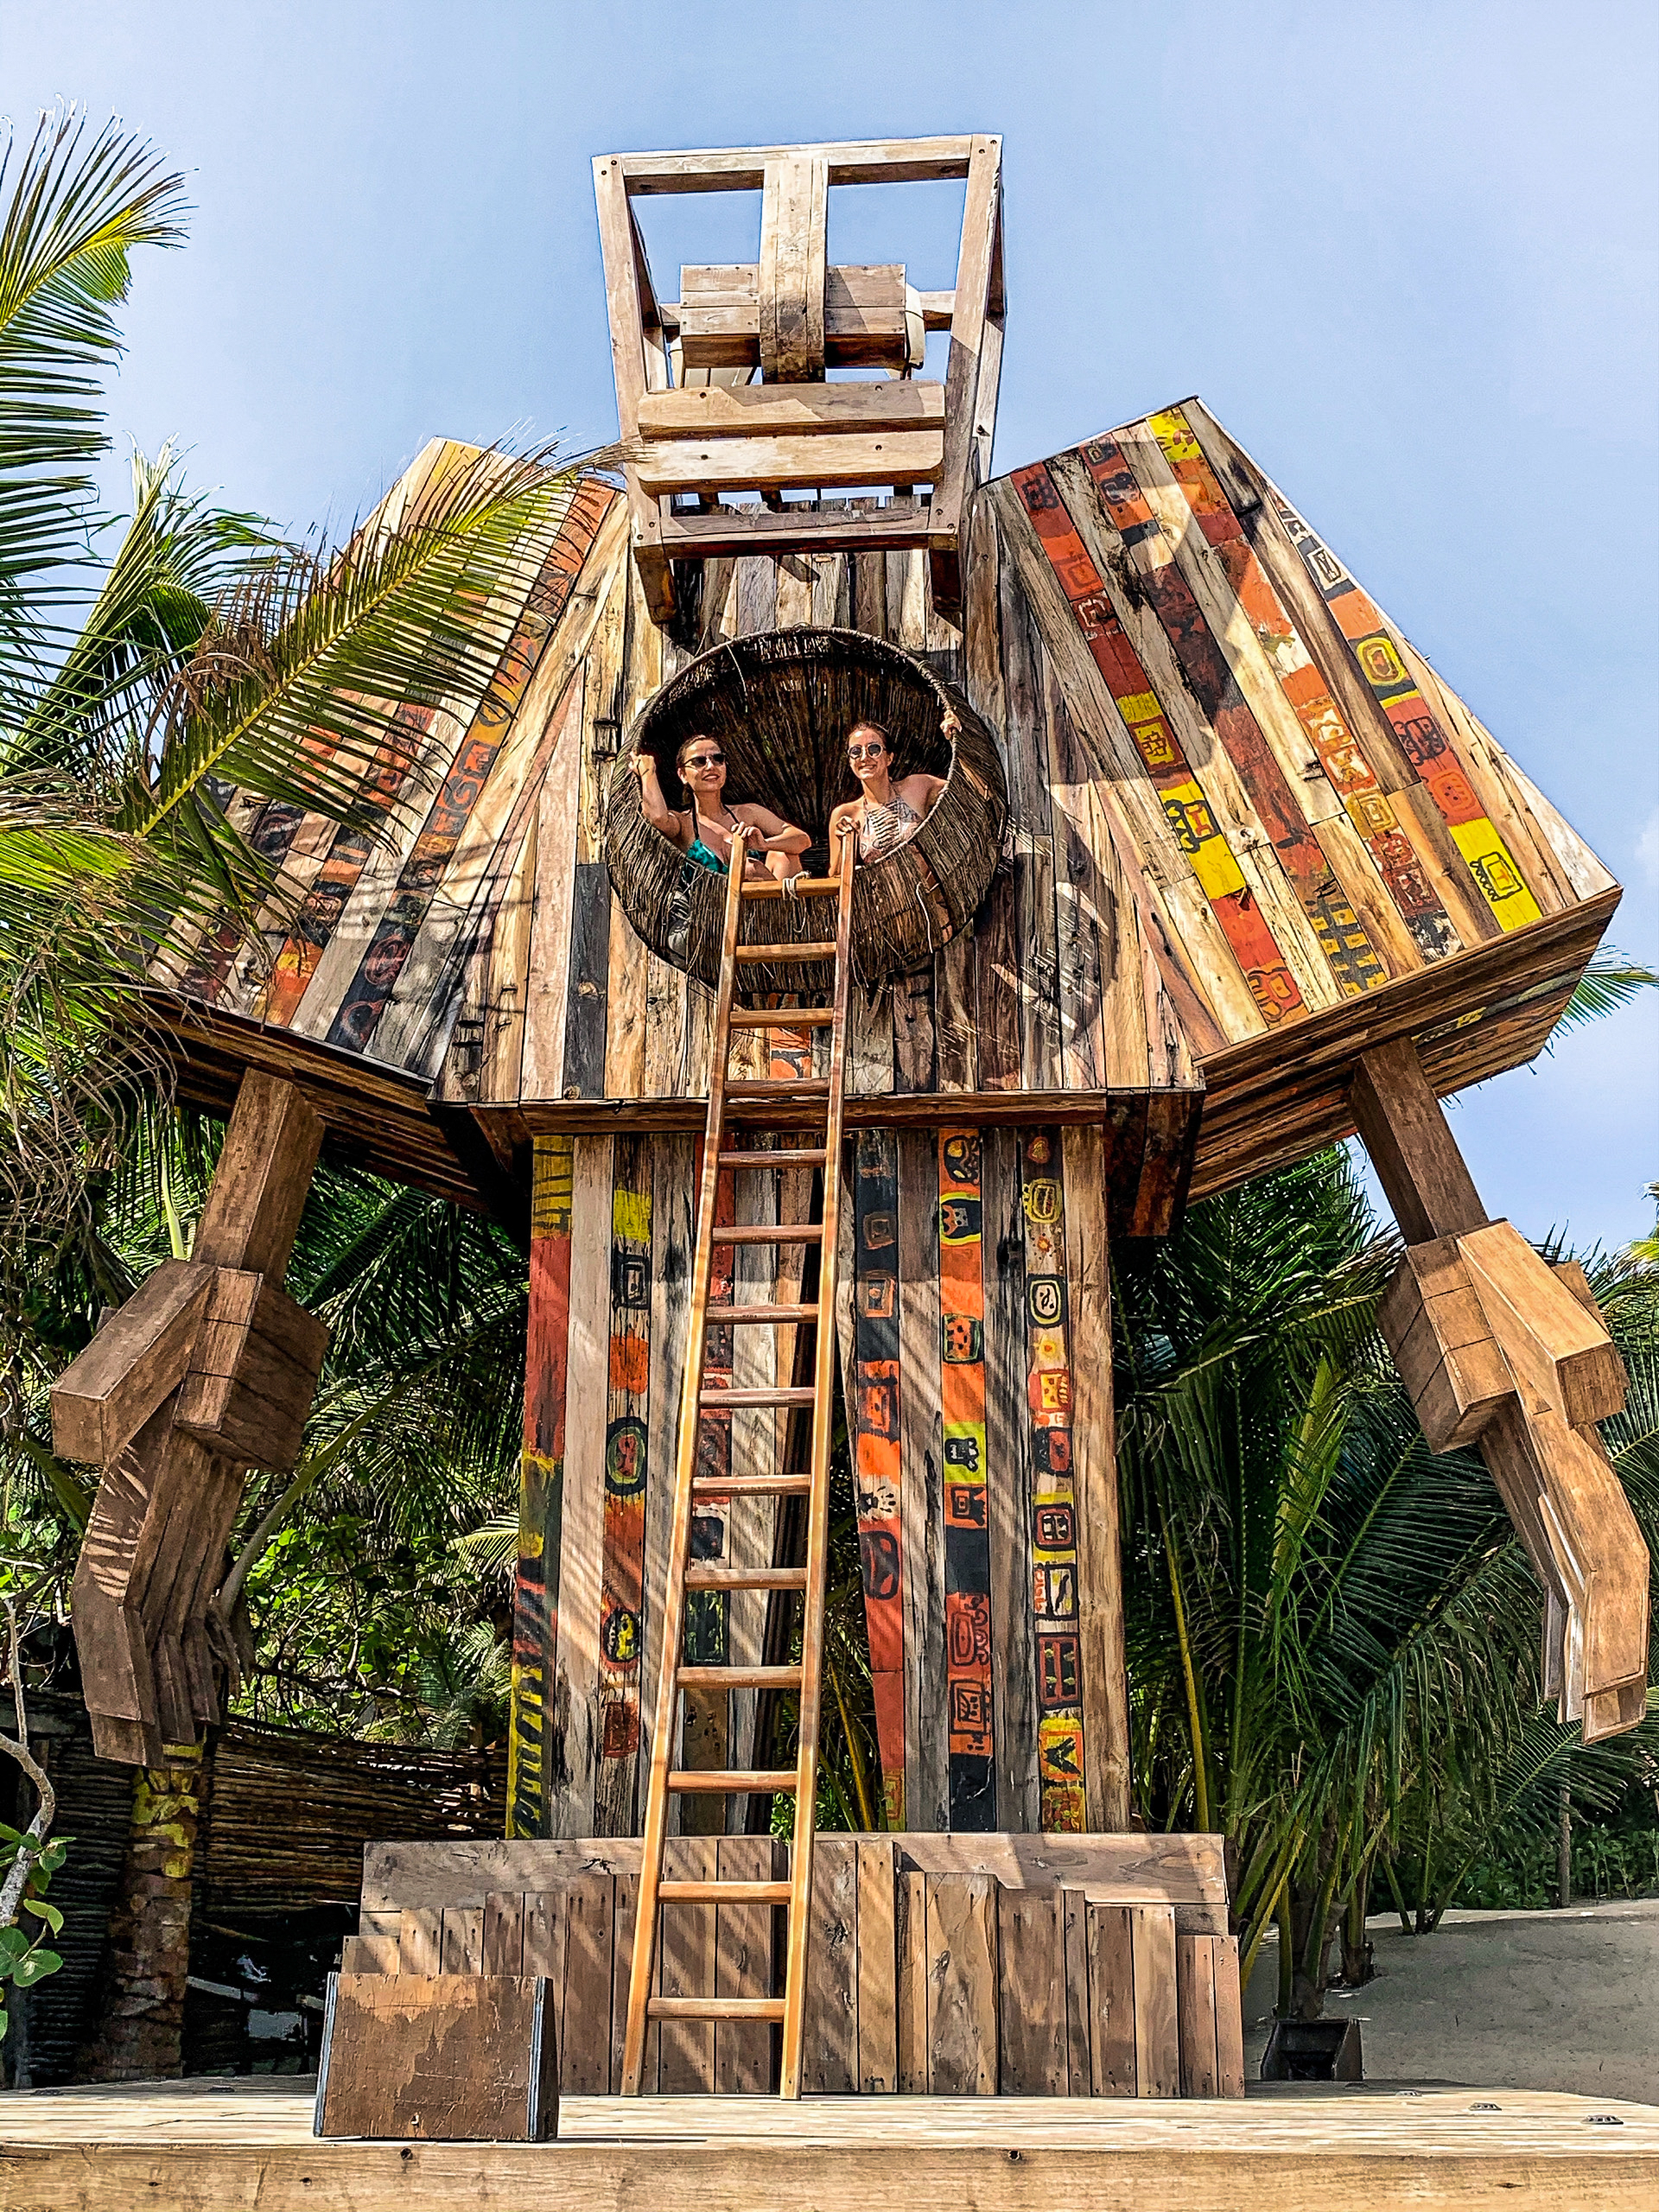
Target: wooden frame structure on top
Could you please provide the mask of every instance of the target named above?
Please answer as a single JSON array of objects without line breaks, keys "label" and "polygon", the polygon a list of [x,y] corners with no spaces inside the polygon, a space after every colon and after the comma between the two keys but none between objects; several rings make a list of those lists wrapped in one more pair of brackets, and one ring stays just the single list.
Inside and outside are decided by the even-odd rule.
[{"label": "wooden frame structure on top", "polygon": [[[961,607],[961,533],[974,490],[988,477],[1004,327],[1000,137],[976,136],[596,157],[594,180],[635,561],[652,619],[666,623],[676,610],[672,564],[726,556],[926,548],[936,607]],[[956,288],[950,293],[917,292],[899,266],[836,269],[826,262],[827,190],[835,185],[965,180],[966,194]],[[632,200],[657,194],[757,190],[764,196],[759,263],[683,270],[681,301],[658,300]],[[918,378],[928,330],[950,332],[945,383]],[[825,489],[889,486],[893,503],[820,499]],[[828,384],[825,372],[836,366],[887,369],[886,378]],[[720,492],[759,493],[759,505],[722,503]],[[698,505],[683,512],[675,501],[689,493]]]}]

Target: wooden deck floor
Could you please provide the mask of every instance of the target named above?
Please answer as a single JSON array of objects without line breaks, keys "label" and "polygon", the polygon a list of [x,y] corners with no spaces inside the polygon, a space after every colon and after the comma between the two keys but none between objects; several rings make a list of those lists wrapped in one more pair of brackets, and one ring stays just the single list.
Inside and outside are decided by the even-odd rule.
[{"label": "wooden deck floor", "polygon": [[810,2100],[792,2107],[758,2098],[566,2099],[558,2142],[540,2146],[316,2143],[307,2084],[287,2079],[74,2089],[0,2096],[0,2212],[212,2212],[257,2206],[259,2212],[434,2212],[467,2204],[519,2212],[879,2212],[888,2206],[914,2212],[1311,2212],[1311,2207],[1534,2207],[1649,2212],[1659,2199],[1659,2107],[1534,2091],[1304,2089],[1255,2094],[1243,2102],[879,2099]]}]

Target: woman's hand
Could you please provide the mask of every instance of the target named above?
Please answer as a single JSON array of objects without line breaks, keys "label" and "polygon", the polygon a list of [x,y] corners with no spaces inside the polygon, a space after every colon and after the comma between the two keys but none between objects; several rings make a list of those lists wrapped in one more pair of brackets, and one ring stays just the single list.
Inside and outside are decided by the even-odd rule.
[{"label": "woman's hand", "polygon": [[962,725],[953,709],[947,704],[943,712],[940,727],[942,735],[951,741],[961,733]]}]

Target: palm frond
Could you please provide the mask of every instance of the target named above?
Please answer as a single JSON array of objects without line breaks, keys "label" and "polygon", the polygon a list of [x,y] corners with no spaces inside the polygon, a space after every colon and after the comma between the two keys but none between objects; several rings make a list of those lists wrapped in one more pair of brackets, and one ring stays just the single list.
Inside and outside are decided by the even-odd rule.
[{"label": "palm frond", "polygon": [[1611,945],[1604,945],[1592,957],[1552,1032],[1548,1049],[1569,1031],[1604,1018],[1630,1003],[1645,988],[1659,988],[1659,971],[1625,956]]}]

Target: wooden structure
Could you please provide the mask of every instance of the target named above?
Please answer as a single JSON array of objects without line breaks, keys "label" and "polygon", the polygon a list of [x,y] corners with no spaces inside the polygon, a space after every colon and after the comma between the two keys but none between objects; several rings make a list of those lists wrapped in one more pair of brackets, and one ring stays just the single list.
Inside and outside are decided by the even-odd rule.
[{"label": "wooden structure", "polygon": [[282,2080],[170,2083],[6,2097],[0,2110],[0,2205],[7,2212],[127,2212],[134,2203],[182,2203],[208,2212],[258,2203],[262,2212],[404,2212],[410,2202],[461,2202],[487,2196],[529,2212],[645,2200],[658,2212],[812,2212],[830,2202],[866,2212],[906,2212],[919,2202],[973,2205],[978,2212],[1045,2212],[1061,2205],[1134,2206],[1135,2212],[1317,2212],[1336,2202],[1382,2212],[1495,2212],[1515,2204],[1647,2212],[1659,2187],[1659,2115],[1652,2105],[1535,2091],[1436,2088],[1390,2093],[1300,2091],[1243,2101],[835,2099],[782,2110],[765,2099],[671,2096],[634,2102],[564,2095],[558,2144],[315,2141],[310,2095]]},{"label": "wooden structure", "polygon": [[[663,622],[676,612],[673,563],[804,550],[926,548],[936,601],[954,608],[960,597],[960,537],[973,493],[988,474],[1001,352],[1003,309],[1000,138],[978,137],[597,157],[594,171],[621,437],[633,445],[626,472],[636,561],[648,614]],[[827,264],[827,200],[832,186],[951,180],[967,182],[961,255],[951,293],[919,294],[899,265],[842,268]],[[759,190],[764,196],[758,262],[682,269],[678,302],[658,302],[632,200],[655,194]],[[822,508],[823,487],[891,484],[928,489],[902,506]],[[946,383],[918,378],[930,329],[950,334]],[[884,380],[828,383],[829,368],[887,371]],[[724,491],[762,495],[759,508],[721,500]],[[805,489],[810,500],[785,502],[785,493]]]},{"label": "wooden structure", "polygon": [[[293,893],[257,942],[211,931],[154,976],[186,1096],[218,1109],[281,1091],[337,1154],[496,1212],[529,1238],[531,1317],[516,1621],[511,1829],[593,1853],[639,1832],[652,1773],[707,1777],[664,1820],[672,1844],[766,1854],[747,1783],[779,1770],[778,1692],[807,1536],[799,1497],[744,1488],[743,1469],[797,1466],[789,1428],[819,1349],[796,1224],[819,1225],[842,1288],[833,1313],[853,1456],[886,1827],[903,1835],[1109,1837],[1131,1822],[1111,1391],[1110,1240],[1165,1234],[1185,1202],[1359,1130],[1410,1246],[1386,1325],[1432,1440],[1479,1442],[1545,1586],[1546,1679],[1593,1738],[1636,1719],[1647,1663],[1646,1554],[1594,1437],[1622,1382],[1582,1288],[1484,1215],[1436,1102],[1540,1050],[1618,898],[1601,865],[1207,408],[1190,398],[996,479],[988,470],[1002,312],[995,140],[603,158],[596,168],[628,489],[575,484],[527,555],[496,677],[481,698],[407,719],[415,759],[372,779],[383,844],[249,797],[232,806]],[[800,1018],[723,1030],[711,983],[716,885],[693,883],[683,949],[664,923],[677,863],[640,818],[628,753],[714,728],[732,746],[728,800],[779,792],[815,831],[842,797],[836,723],[874,697],[947,789],[915,845],[855,878],[855,974],[832,1081],[830,1027]],[[168,1277],[116,1319],[66,1381],[60,1414],[107,1468],[84,1572],[83,1649],[119,1629],[105,1738],[134,1756],[203,1710],[188,1630],[212,1615],[209,1553],[187,1575],[169,1566],[207,1474],[124,1475],[135,1419],[192,1437],[201,1287]],[[882,272],[825,267],[823,194],[873,177],[967,177],[962,263],[948,308]],[[753,268],[683,271],[677,310],[657,300],[631,200],[653,191],[759,186],[765,213]],[[668,1478],[692,1331],[708,1330],[690,1528]],[[851,1141],[818,1148],[779,1121],[830,1084]],[[198,1261],[275,1288],[280,1262],[226,1242]],[[944,395],[916,377],[918,331],[950,315]],[[676,1741],[642,1705],[642,1683],[680,1670]],[[454,462],[435,444],[395,494],[406,511]],[[689,1537],[700,1569],[680,1639],[672,1588]],[[753,978],[776,1000],[804,979],[776,960]],[[167,1690],[145,1707],[138,1649]],[[955,743],[927,727],[959,697]],[[204,1367],[229,1406],[236,1364]],[[836,381],[854,356],[887,378]]]}]

